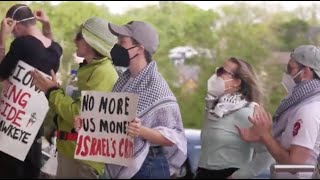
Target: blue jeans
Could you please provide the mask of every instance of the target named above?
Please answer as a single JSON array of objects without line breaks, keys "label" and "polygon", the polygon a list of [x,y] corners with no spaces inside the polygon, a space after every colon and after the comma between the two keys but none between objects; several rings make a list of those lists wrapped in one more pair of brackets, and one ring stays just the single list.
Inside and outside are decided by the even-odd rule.
[{"label": "blue jeans", "polygon": [[151,147],[147,156],[140,169],[132,178],[133,179],[170,179],[170,175],[169,166],[168,162],[161,148],[162,147]]}]

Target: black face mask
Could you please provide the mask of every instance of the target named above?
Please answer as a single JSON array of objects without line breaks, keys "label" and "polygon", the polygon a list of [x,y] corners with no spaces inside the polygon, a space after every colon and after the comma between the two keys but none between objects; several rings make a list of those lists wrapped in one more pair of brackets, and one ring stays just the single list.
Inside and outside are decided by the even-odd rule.
[{"label": "black face mask", "polygon": [[113,48],[112,48],[110,52],[113,63],[115,66],[128,67],[130,63],[130,60],[136,57],[139,54],[137,54],[131,58],[129,56],[129,52],[127,51],[131,49],[136,47],[138,46],[134,46],[130,48],[126,49],[118,44],[115,44]]}]

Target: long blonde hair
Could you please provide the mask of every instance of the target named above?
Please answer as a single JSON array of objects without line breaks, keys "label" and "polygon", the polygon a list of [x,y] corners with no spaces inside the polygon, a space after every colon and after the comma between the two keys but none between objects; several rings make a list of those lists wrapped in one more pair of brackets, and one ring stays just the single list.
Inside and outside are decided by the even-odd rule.
[{"label": "long blonde hair", "polygon": [[258,80],[256,74],[253,69],[251,65],[245,61],[244,60],[233,57],[232,57],[227,60],[239,65],[238,66],[235,72],[235,78],[237,78],[241,80],[241,84],[240,93],[244,96],[247,101],[251,102],[255,102],[261,105],[263,102],[263,98],[260,85],[258,84]]}]

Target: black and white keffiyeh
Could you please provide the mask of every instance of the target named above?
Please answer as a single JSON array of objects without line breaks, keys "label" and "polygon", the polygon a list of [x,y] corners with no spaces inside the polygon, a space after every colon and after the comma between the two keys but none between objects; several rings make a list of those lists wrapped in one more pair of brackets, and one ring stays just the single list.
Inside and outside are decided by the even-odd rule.
[{"label": "black and white keffiyeh", "polygon": [[290,95],[282,101],[276,111],[274,116],[273,117],[274,124],[273,125],[273,133],[275,137],[278,137],[282,133],[285,128],[287,123],[284,121],[288,121],[287,120],[283,120],[283,122],[280,122],[281,116],[288,110],[294,107],[300,103],[304,100],[317,94],[320,93],[320,80],[318,79],[314,79],[309,81],[304,81],[300,83],[295,87]]},{"label": "black and white keffiyeh", "polygon": [[[174,95],[171,91],[168,85],[157,69],[156,63],[154,61],[150,63],[140,72],[138,76],[133,79],[127,84],[130,78],[130,74],[129,70],[125,71],[119,78],[114,87],[112,92],[128,92],[138,94],[139,98],[137,110],[137,115],[141,120],[142,125],[151,128],[158,130],[165,137],[176,145],[163,147],[166,156],[170,166],[170,172],[172,173],[182,165],[186,158],[187,143],[183,128],[183,126],[180,111],[178,104]],[[131,178],[140,168],[147,155],[149,147],[153,145],[141,138],[135,138],[134,143],[134,164],[131,168],[110,164],[105,165],[111,178]]]},{"label": "black and white keffiyeh", "polygon": [[[237,110],[242,108],[248,104],[248,100],[247,102],[243,97],[241,93],[234,93],[232,94],[226,94],[219,98],[217,104],[210,108],[211,107],[206,107],[207,111],[212,114],[213,114],[217,117],[216,120],[217,120],[224,116]],[[206,96],[206,101],[210,101],[211,100],[207,97]]]}]

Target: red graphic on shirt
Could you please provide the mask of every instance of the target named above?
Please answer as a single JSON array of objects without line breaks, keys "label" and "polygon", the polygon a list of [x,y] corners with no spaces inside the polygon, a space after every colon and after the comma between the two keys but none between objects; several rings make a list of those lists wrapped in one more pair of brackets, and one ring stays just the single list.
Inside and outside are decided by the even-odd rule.
[{"label": "red graphic on shirt", "polygon": [[301,127],[302,120],[300,119],[294,124],[293,129],[293,136],[296,136],[298,133]]}]

